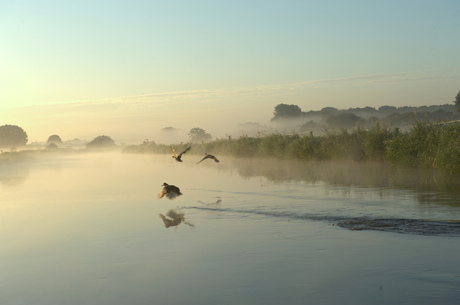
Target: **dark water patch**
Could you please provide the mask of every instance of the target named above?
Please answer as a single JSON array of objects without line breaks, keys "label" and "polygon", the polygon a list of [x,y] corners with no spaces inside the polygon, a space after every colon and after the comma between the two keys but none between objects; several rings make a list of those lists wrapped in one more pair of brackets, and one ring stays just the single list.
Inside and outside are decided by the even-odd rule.
[{"label": "dark water patch", "polygon": [[214,212],[235,213],[259,215],[272,217],[293,219],[297,219],[313,221],[324,221],[340,227],[355,231],[373,230],[397,233],[433,236],[451,236],[456,237],[460,236],[460,222],[448,221],[438,221],[403,218],[385,218],[363,217],[332,216],[328,215],[306,214],[300,214],[293,212],[274,212],[254,210],[240,210],[225,208],[199,207],[183,207],[183,209],[193,209]]},{"label": "dark water patch", "polygon": [[336,225],[352,230],[374,230],[398,233],[426,235],[453,236],[460,236],[460,222],[436,221],[414,219],[396,218],[380,218],[360,217],[358,218],[350,218],[337,221]]}]

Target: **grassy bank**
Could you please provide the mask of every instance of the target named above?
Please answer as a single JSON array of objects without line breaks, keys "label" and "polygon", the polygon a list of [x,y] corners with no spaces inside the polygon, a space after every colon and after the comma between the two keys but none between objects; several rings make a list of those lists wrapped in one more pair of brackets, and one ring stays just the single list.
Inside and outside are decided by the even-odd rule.
[{"label": "grassy bank", "polygon": [[[460,174],[460,124],[429,124],[417,122],[409,132],[401,132],[396,128],[391,128],[377,124],[369,129],[358,128],[351,131],[344,130],[334,131],[329,131],[320,136],[292,134],[273,134],[262,137],[241,137],[237,139],[219,139],[208,143],[194,144],[191,153],[198,154],[211,153],[219,155],[230,155],[236,157],[272,157],[280,159],[317,160],[385,161],[398,166],[437,168],[453,174]],[[134,146],[127,146],[123,151],[127,153],[160,153],[171,154],[171,149],[169,145],[138,145]],[[181,151],[191,144],[174,145],[176,151]]]}]

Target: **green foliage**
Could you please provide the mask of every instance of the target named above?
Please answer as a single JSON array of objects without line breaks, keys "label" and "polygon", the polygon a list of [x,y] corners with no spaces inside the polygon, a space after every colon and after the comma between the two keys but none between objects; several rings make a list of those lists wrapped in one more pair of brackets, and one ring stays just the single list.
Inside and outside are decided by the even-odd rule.
[{"label": "green foliage", "polygon": [[386,154],[387,146],[387,142],[392,138],[394,134],[398,134],[400,130],[396,129],[392,130],[386,127],[381,125],[378,120],[375,125],[367,131],[363,144],[364,154],[365,158],[371,160],[384,160]]},{"label": "green foliage", "polygon": [[27,134],[22,128],[15,125],[2,125],[4,126],[0,126],[0,147],[4,147],[8,148],[9,147],[22,146],[26,145],[28,141],[28,137]]},{"label": "green foliage", "polygon": [[321,141],[319,137],[307,136],[309,137],[299,137],[294,140],[288,145],[287,150],[287,155],[292,158],[296,159],[313,160],[320,160],[321,154],[320,156]]},{"label": "green foliage", "polygon": [[453,174],[460,174],[460,123],[443,126],[438,143],[438,149],[436,152],[436,162],[435,167],[443,169]]},{"label": "green foliage", "polygon": [[238,157],[252,157],[256,155],[258,151],[259,144],[262,140],[260,138],[248,137],[240,137],[240,138],[233,142],[231,146],[230,147],[230,152],[234,155]]},{"label": "green foliage", "polygon": [[457,110],[458,111],[460,112],[460,90],[455,97],[454,103]]},{"label": "green foliage", "polygon": [[288,145],[300,136],[296,135],[291,136],[279,134],[272,134],[265,137],[261,138],[258,149],[259,153],[263,156],[272,157],[282,158],[286,158],[286,152]]},{"label": "green foliage", "polygon": [[[321,136],[290,134],[273,134],[262,137],[252,137],[244,136],[237,139],[219,139],[211,142],[199,144],[192,144],[191,154],[198,154],[211,153],[221,155],[231,155],[237,157],[264,157],[282,159],[312,160],[375,161],[387,162],[399,166],[434,168],[440,169],[453,174],[460,174],[460,123],[446,124],[431,124],[417,122],[410,131],[403,133],[397,128],[389,128],[377,122],[374,126],[368,129],[357,128],[350,132],[346,129],[327,132]],[[126,147],[123,152],[136,153],[172,153],[169,145],[140,145]],[[177,152],[185,149],[189,144],[183,144],[174,146]]]},{"label": "green foliage", "polygon": [[409,133],[396,133],[393,137],[387,144],[387,152],[386,157],[391,163],[404,166],[438,168],[454,174],[460,174],[460,123],[444,124],[429,124],[417,122]]}]

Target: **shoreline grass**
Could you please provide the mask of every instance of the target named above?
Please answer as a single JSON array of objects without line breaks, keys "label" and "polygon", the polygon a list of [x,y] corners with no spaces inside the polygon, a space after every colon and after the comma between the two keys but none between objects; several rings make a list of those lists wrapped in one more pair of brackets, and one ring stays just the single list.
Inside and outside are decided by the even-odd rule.
[{"label": "shoreline grass", "polygon": [[[205,143],[183,143],[173,145],[176,151],[183,151],[187,146],[192,145],[191,153],[196,154],[208,153],[238,157],[266,157],[279,159],[312,160],[324,161],[329,160],[354,161],[377,161],[389,163],[394,166],[409,167],[419,167],[439,169],[454,175],[460,175],[460,123],[444,124],[430,124],[417,121],[409,131],[402,132],[397,128],[390,128],[378,123],[369,129],[357,128],[351,131],[344,129],[329,131],[320,136],[276,133],[259,137],[253,137],[243,136],[237,139],[219,139]],[[160,144],[127,145],[123,150],[124,153],[146,153],[171,154],[171,146]]]}]

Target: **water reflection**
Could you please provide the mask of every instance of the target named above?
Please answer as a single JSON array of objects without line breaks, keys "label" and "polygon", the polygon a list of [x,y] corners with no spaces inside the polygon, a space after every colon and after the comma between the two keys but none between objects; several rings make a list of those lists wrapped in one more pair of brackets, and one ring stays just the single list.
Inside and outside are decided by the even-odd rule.
[{"label": "water reflection", "polygon": [[189,226],[194,227],[194,225],[193,224],[186,221],[185,222],[185,217],[183,213],[179,213],[175,210],[169,210],[166,214],[168,217],[162,214],[159,214],[160,218],[163,220],[165,228],[174,227],[177,229],[177,225],[178,226],[182,223],[183,223]]},{"label": "water reflection", "polygon": [[383,163],[373,162],[337,162],[333,161],[317,162],[308,162],[284,160],[258,159],[237,159],[228,166],[224,166],[219,170],[232,171],[236,170],[241,177],[248,179],[253,177],[262,176],[271,181],[279,182],[292,181],[297,181],[313,183],[325,183],[330,185],[394,189],[408,189],[421,194],[416,199],[421,203],[433,203],[460,206],[460,200],[452,200],[460,195],[460,177],[450,175],[440,171],[420,168],[395,168]]}]

